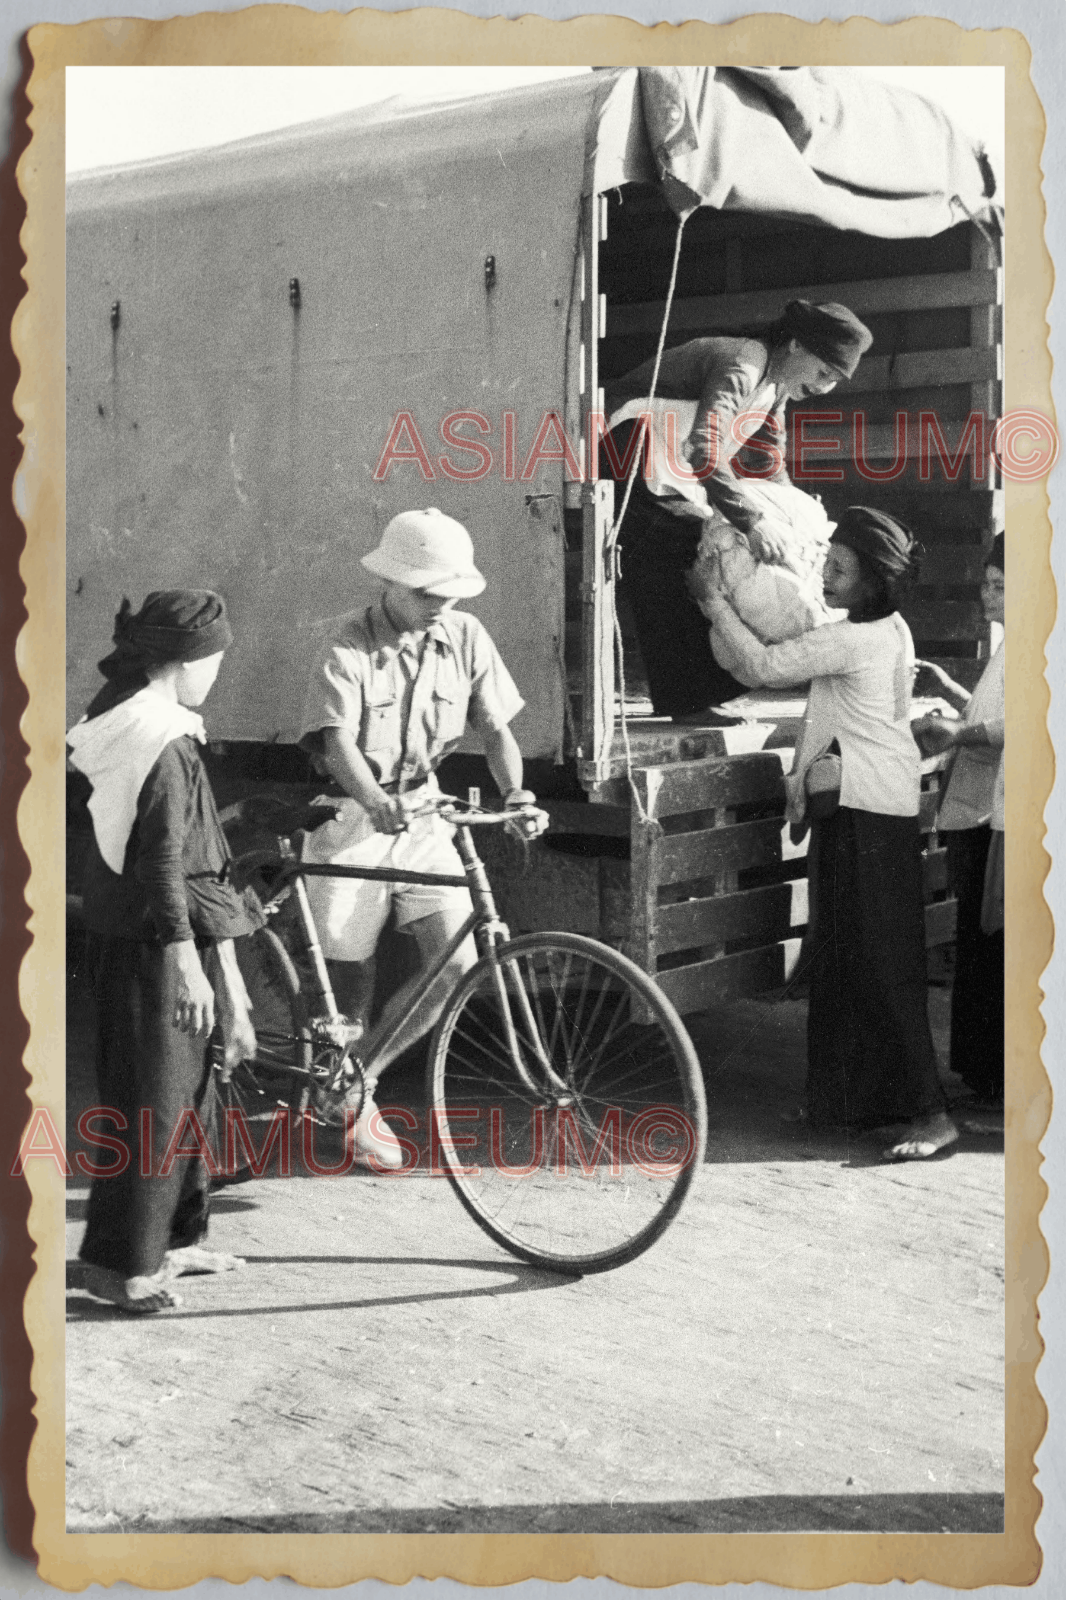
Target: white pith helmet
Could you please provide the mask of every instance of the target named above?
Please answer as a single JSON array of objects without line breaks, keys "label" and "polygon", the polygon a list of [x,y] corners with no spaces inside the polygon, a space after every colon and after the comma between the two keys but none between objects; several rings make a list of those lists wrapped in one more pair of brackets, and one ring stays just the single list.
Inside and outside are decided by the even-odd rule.
[{"label": "white pith helmet", "polygon": [[472,541],[464,526],[434,507],[400,513],[387,524],[377,548],[361,558],[363,566],[379,577],[415,589],[450,598],[472,598],[484,590],[486,581],[475,565]]}]

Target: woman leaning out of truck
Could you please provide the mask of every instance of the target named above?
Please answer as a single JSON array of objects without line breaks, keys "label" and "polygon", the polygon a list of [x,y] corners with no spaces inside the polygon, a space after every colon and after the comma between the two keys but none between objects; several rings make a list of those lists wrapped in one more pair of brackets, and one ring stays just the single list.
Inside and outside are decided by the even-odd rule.
[{"label": "woman leaning out of truck", "polygon": [[739,619],[720,585],[700,603],[712,626],[712,645],[721,636],[753,686],[780,687],[810,681],[811,687],[792,771],[786,782],[789,821],[812,827],[809,869],[813,923],[808,936],[810,991],[806,1101],[801,1117],[815,1127],[874,1132],[887,1139],[886,1156],[899,1160],[927,1158],[957,1140],[957,1130],[947,1113],[928,1018],[919,812],[920,758],[909,721],[914,654],[910,631],[896,609],[898,596],[913,575],[917,547],[908,529],[881,512],[856,506],[845,512],[832,537],[824,574],[825,602],[848,615],[783,643],[765,646]]},{"label": "woman leaning out of truck", "polygon": [[83,882],[83,901],[97,1009],[97,1070],[101,1114],[114,1120],[123,1152],[92,1181],[78,1286],[132,1314],[156,1313],[181,1302],[168,1285],[179,1274],[220,1272],[243,1264],[236,1258],[203,1248],[208,1222],[210,1162],[193,1138],[211,1128],[214,1088],[209,1043],[217,1020],[224,1049],[223,1073],[255,1050],[248,1001],[231,942],[262,922],[227,882],[228,852],[198,748],[205,731],[196,710],[210,690],[231,637],[223,600],[208,590],[151,593],[136,615],[125,600],[116,619],[113,652],[99,664],[106,683],[67,738],[71,762],[92,784],[89,808],[93,829]]}]

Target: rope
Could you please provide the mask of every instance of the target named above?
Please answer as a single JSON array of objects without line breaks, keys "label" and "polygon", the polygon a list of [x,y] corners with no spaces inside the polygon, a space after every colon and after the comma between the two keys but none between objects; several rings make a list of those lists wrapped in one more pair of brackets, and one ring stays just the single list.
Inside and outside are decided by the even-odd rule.
[{"label": "rope", "polygon": [[[626,714],[625,663],[624,645],[615,596],[615,586],[612,582],[611,593],[611,606],[617,678],[619,689],[620,722],[627,780],[638,814],[644,824],[650,821],[634,779],[631,747]],[[636,475],[639,469],[648,432],[646,423],[642,423],[634,449],[621,507],[613,523],[605,545],[605,555],[611,575],[617,578],[615,553],[621,526],[628,507]],[[648,397],[649,404],[654,399],[677,278],[683,231],[688,216],[682,215],[678,220],[673,260]],[[613,715],[613,707],[602,706],[605,723],[608,710]]]}]

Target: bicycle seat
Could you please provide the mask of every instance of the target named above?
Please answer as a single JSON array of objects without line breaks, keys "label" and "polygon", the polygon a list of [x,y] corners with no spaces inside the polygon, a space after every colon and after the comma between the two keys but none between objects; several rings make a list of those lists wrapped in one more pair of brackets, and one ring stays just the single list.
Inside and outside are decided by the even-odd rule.
[{"label": "bicycle seat", "polygon": [[220,812],[220,819],[231,841],[236,835],[245,838],[254,835],[290,836],[300,830],[309,832],[338,817],[339,802],[320,795],[313,800],[289,798],[266,793],[249,795]]}]

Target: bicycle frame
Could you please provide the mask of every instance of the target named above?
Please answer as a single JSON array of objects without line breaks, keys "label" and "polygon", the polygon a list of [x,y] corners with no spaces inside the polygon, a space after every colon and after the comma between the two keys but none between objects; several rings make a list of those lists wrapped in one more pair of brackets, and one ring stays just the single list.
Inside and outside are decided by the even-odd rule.
[{"label": "bicycle frame", "polygon": [[[425,1000],[468,936],[474,933],[481,955],[492,958],[493,981],[515,1070],[531,1094],[539,1093],[526,1065],[512,1011],[505,974],[508,970],[521,1019],[547,1084],[558,1094],[565,1095],[568,1087],[553,1068],[545,1052],[524,985],[519,981],[512,962],[500,961],[497,952],[510,938],[509,931],[499,918],[492,889],[467,825],[456,823],[456,845],[464,866],[464,876],[298,861],[290,846],[285,850],[286,878],[293,887],[306,945],[314,967],[316,983],[330,1022],[338,1021],[339,1013],[304,883],[307,877],[328,877],[468,888],[474,903],[472,911],[420,979],[411,1001],[412,1010]],[[408,1021],[404,1014],[376,1041],[373,1051],[362,1060],[363,1069],[370,1069]]]}]

